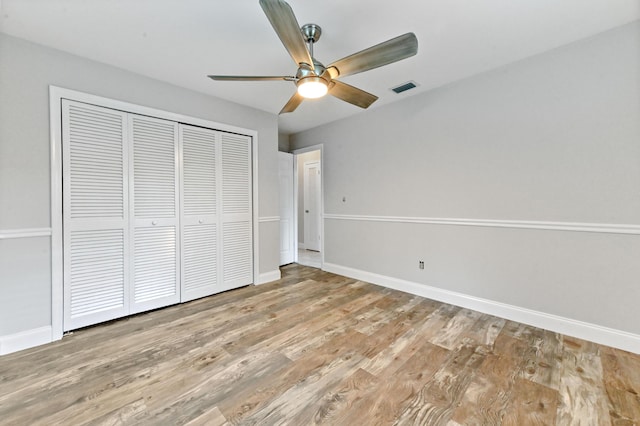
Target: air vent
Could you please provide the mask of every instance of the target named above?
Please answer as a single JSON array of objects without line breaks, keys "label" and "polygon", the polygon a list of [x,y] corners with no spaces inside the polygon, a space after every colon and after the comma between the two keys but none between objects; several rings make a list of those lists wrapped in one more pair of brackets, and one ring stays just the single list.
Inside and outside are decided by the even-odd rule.
[{"label": "air vent", "polygon": [[391,88],[391,90],[398,94],[417,87],[416,83],[412,81],[409,81],[398,86]]}]

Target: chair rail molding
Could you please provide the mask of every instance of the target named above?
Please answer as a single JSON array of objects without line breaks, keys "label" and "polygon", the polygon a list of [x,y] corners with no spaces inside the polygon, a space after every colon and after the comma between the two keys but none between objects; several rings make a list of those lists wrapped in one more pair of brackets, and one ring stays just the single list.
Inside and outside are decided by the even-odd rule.
[{"label": "chair rail molding", "polygon": [[258,221],[259,221],[259,223],[278,222],[280,221],[280,217],[278,216],[263,216],[265,217],[260,217]]},{"label": "chair rail molding", "polygon": [[420,224],[466,226],[527,229],[600,233],[640,235],[640,225],[632,224],[619,224],[597,223],[541,221],[505,220],[462,218],[409,217],[401,216],[383,216],[361,215],[331,214],[324,213],[324,218],[331,220],[343,220],[377,222],[405,223]]},{"label": "chair rail molding", "polygon": [[50,237],[52,233],[52,228],[22,228],[20,229],[0,229],[0,240],[5,239],[27,238],[38,237]]}]

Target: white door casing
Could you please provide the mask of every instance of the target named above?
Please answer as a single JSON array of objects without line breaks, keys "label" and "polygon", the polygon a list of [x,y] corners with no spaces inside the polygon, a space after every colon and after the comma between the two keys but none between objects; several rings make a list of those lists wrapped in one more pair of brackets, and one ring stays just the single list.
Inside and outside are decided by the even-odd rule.
[{"label": "white door casing", "polygon": [[295,262],[295,246],[294,195],[294,167],[293,154],[278,152],[279,168],[279,197],[280,237],[280,266]]},{"label": "white door casing", "polygon": [[321,245],[321,227],[320,223],[321,219],[321,214],[320,210],[321,204],[321,170],[319,161],[315,161],[304,163],[304,234],[305,249],[316,251],[320,251]]}]

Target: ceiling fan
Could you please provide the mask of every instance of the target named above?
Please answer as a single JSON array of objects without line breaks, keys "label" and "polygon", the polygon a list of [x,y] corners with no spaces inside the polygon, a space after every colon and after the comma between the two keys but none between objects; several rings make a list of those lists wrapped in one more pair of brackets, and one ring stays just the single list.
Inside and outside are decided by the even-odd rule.
[{"label": "ceiling fan", "polygon": [[259,0],[260,5],[280,39],[298,67],[295,76],[244,76],[208,75],[211,79],[219,81],[271,81],[276,80],[291,81],[296,84],[297,90],[280,112],[280,114],[294,111],[305,98],[318,98],[328,94],[362,108],[367,108],[379,98],[374,95],[340,81],[336,78],[359,73],[408,58],[417,53],[418,43],[415,34],[407,33],[356,53],[336,61],[326,67],[313,57],[313,45],[320,39],[321,29],[317,24],[307,24],[300,27],[289,4],[281,0]]}]

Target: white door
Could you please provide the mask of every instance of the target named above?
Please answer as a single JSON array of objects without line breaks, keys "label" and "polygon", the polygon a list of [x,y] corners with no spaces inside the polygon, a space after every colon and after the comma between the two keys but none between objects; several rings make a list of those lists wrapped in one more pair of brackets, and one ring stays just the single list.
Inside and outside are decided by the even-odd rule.
[{"label": "white door", "polygon": [[313,162],[306,162],[304,166],[304,237],[305,249],[316,251],[320,251],[320,226],[321,214],[320,210],[321,204],[321,175],[320,162],[315,161]]},{"label": "white door", "polygon": [[63,196],[63,262],[64,316],[63,329],[67,331],[135,313],[180,302],[182,294],[187,300],[253,283],[252,137],[181,125],[173,121],[153,118],[72,101],[62,100]]},{"label": "white door", "polygon": [[216,293],[219,283],[219,251],[218,201],[220,180],[217,175],[220,168],[218,162],[220,161],[219,132],[208,129],[185,125],[180,125],[180,138],[182,149],[183,168],[182,191],[182,246],[183,250],[182,267],[182,302]]},{"label": "white door", "polygon": [[294,181],[293,154],[278,152],[279,166],[279,193],[280,207],[279,211],[280,219],[280,265],[284,265],[289,264],[295,261],[295,243],[294,220]]},{"label": "white door", "polygon": [[76,102],[62,100],[63,154],[63,261],[64,314],[63,327],[65,331],[120,317],[129,314],[129,236],[128,223],[129,211],[128,180],[127,115],[121,112]]},{"label": "white door", "polygon": [[130,232],[133,243],[131,250],[131,296],[130,313],[136,313],[180,302],[179,272],[178,219],[179,215],[178,154],[178,127],[176,122],[129,114],[129,152],[131,176],[129,184],[130,204],[131,211]]},{"label": "white door", "polygon": [[221,133],[221,204],[222,256],[222,284],[221,291],[246,285],[253,283],[253,247],[252,206],[251,141],[250,137],[228,133]]}]

